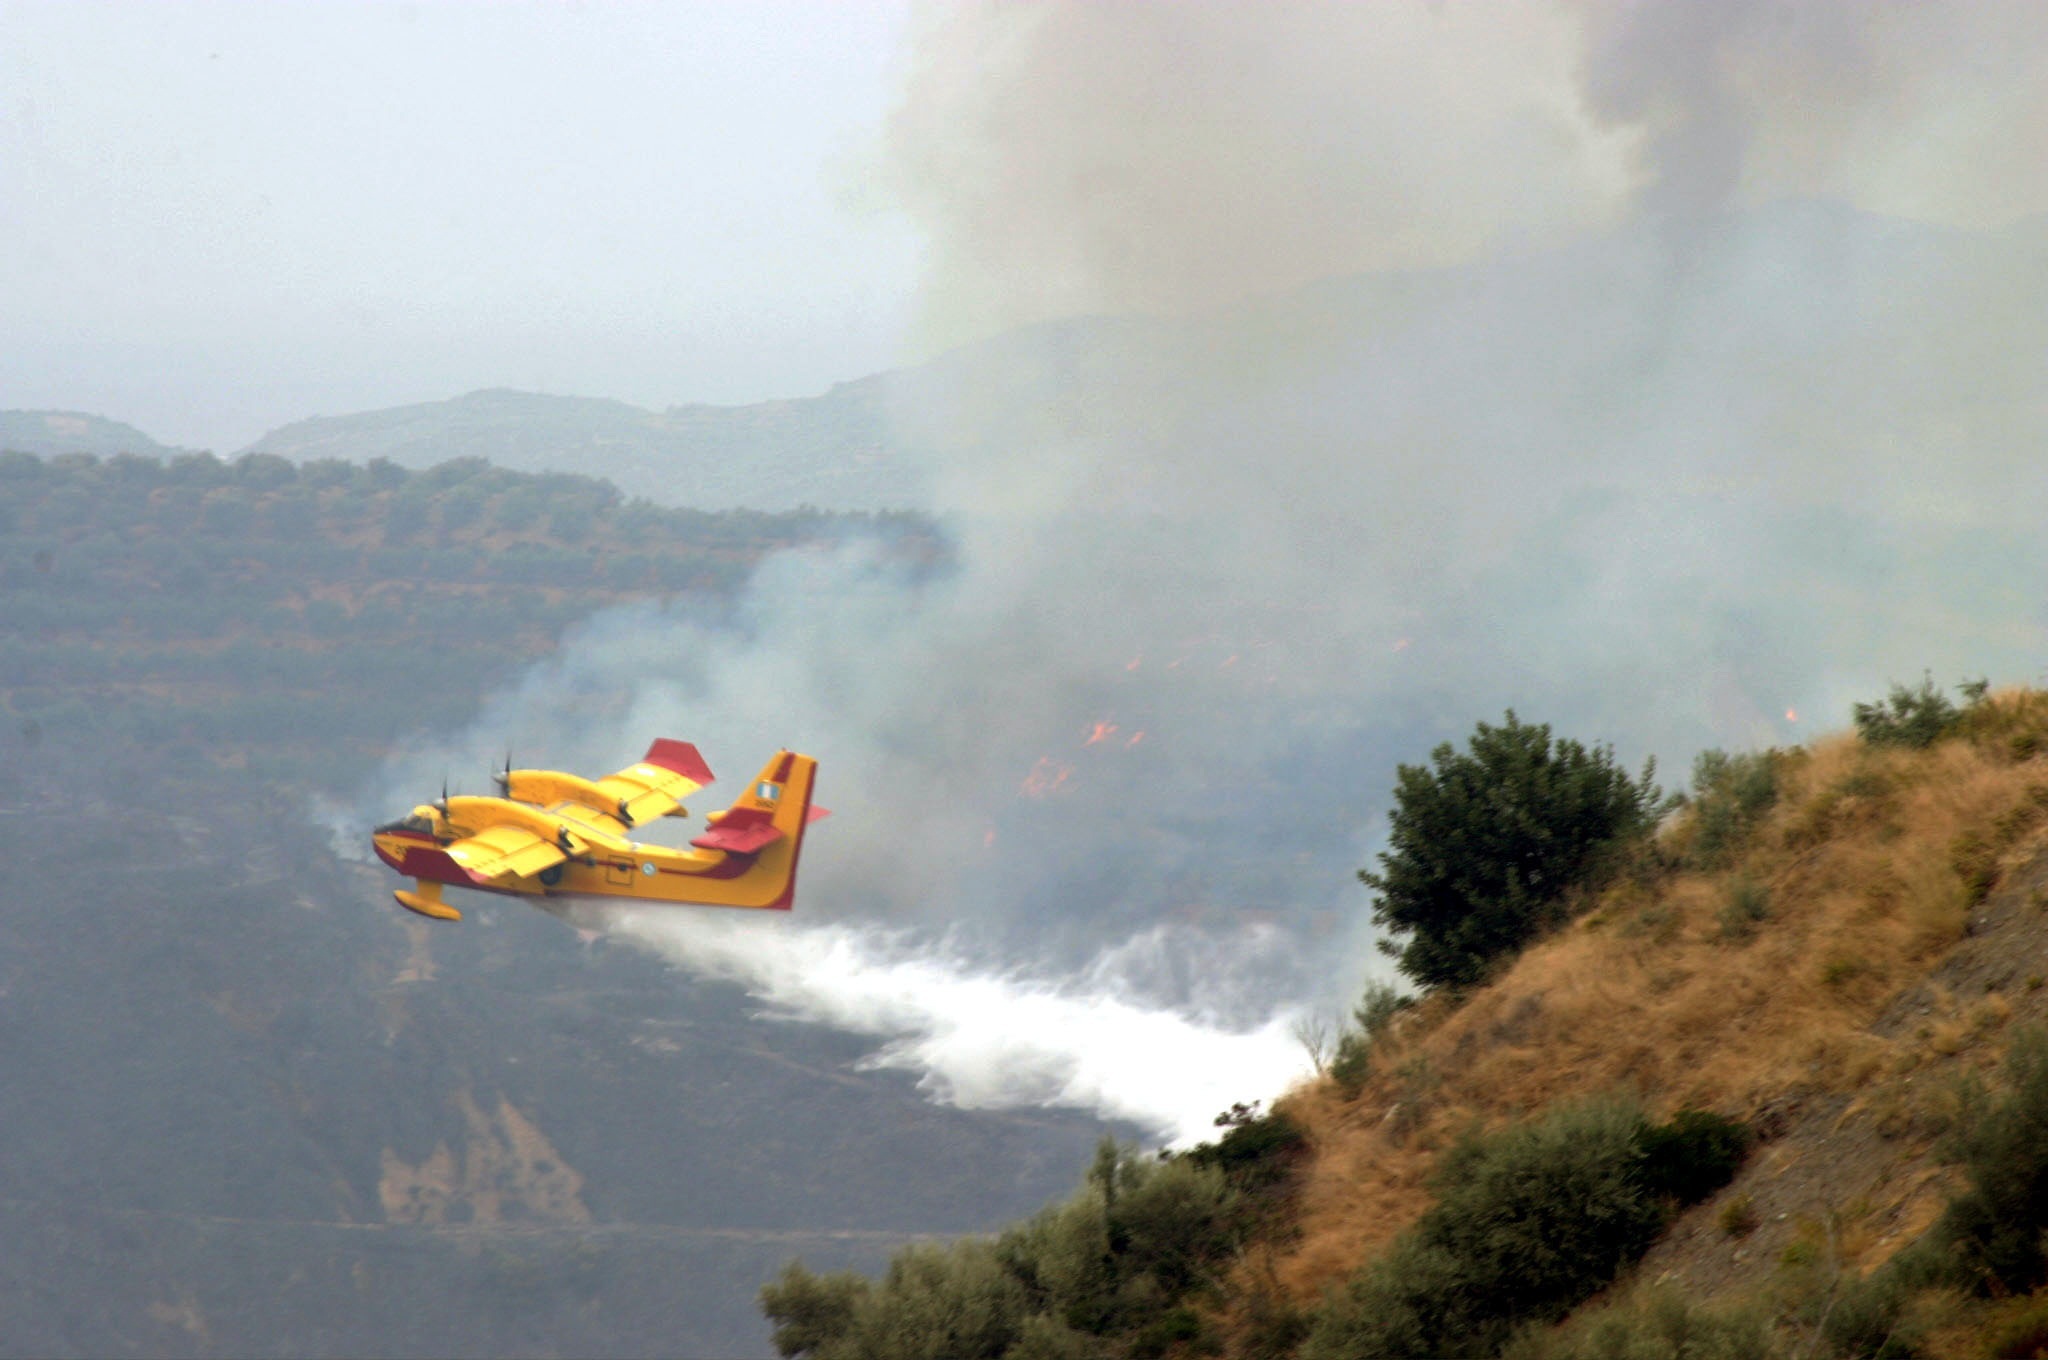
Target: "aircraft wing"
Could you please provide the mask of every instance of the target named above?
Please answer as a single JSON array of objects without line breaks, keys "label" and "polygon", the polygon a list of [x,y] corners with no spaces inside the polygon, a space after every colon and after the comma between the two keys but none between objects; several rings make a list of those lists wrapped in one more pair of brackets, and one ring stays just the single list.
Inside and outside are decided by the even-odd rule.
[{"label": "aircraft wing", "polygon": [[501,825],[488,828],[445,846],[446,853],[465,871],[480,882],[495,882],[514,877],[530,877],[567,859],[567,854],[561,847],[533,832],[517,826]]},{"label": "aircraft wing", "polygon": [[636,825],[680,809],[683,798],[714,781],[714,777],[694,744],[658,738],[639,763],[597,781],[597,787],[618,799],[621,811]]}]

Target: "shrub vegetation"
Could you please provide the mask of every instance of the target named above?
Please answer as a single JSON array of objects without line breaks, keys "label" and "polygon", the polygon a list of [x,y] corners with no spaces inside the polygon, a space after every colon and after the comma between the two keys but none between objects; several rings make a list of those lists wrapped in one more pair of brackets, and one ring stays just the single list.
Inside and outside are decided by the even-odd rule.
[{"label": "shrub vegetation", "polygon": [[[1900,746],[1923,749],[1957,732],[1968,710],[1955,704],[1936,688],[1929,674],[1916,689],[1894,684],[1885,701],[1854,704],[1853,715],[1856,730],[1868,744]],[[1988,693],[1988,682],[1971,680],[1958,687],[1970,709],[1983,703]]]},{"label": "shrub vegetation", "polygon": [[1693,1304],[1671,1289],[1656,1289],[1627,1302],[1601,1307],[1559,1329],[1529,1328],[1502,1351],[1502,1360],[1768,1360],[1783,1353],[1773,1340],[1766,1318],[1752,1309],[1719,1310]]},{"label": "shrub vegetation", "polygon": [[1556,1322],[1649,1248],[1675,1206],[1695,1201],[1727,1181],[1749,1143],[1743,1126],[1704,1112],[1686,1111],[1666,1125],[1654,1125],[1631,1103],[1609,1100],[1561,1106],[1541,1117],[1483,1137],[1470,1137],[1443,1158],[1433,1180],[1439,1199],[1410,1232],[1329,1300],[1302,1350],[1303,1360],[1336,1360],[1358,1356],[1484,1355],[1496,1353],[1519,1326]]},{"label": "shrub vegetation", "polygon": [[1217,1118],[1216,1125],[1228,1130],[1216,1144],[1200,1144],[1183,1155],[1190,1164],[1220,1170],[1230,1188],[1255,1196],[1286,1187],[1293,1171],[1308,1150],[1308,1142],[1300,1126],[1280,1111],[1261,1115],[1256,1105],[1239,1104]]},{"label": "shrub vegetation", "polygon": [[1494,960],[1518,950],[1560,912],[1564,894],[1593,875],[1616,845],[1643,835],[1654,825],[1662,805],[1651,761],[1636,780],[1616,764],[1611,749],[1552,739],[1549,726],[1521,724],[1511,709],[1500,727],[1479,723],[1465,754],[1444,743],[1432,751],[1431,766],[1399,766],[1389,849],[1379,855],[1380,869],[1360,871],[1360,879],[1377,892],[1372,915],[1384,932],[1381,944],[1403,972],[1425,987],[1467,986],[1480,981]]},{"label": "shrub vegetation", "polygon": [[1413,1000],[1388,983],[1370,983],[1352,1015],[1355,1027],[1347,1026],[1339,1037],[1328,1073],[1347,1098],[1356,1097],[1372,1070],[1372,1054],[1397,1014],[1413,1005]]},{"label": "shrub vegetation", "polygon": [[1838,1356],[1901,1358],[1918,1352],[1915,1303],[1932,1290],[1958,1290],[1988,1299],[2024,1295],[2048,1283],[2048,1109],[2048,1032],[2030,1026],[2014,1033],[2005,1064],[2005,1092],[1996,1101],[1973,1098],[1949,1144],[1969,1181],[1929,1232],[1872,1275],[1849,1287],[1825,1318],[1825,1335]]},{"label": "shrub vegetation", "polygon": [[1245,1188],[1272,1188],[1271,1168],[1299,1150],[1300,1134],[1282,1118],[1247,1113],[1219,1143],[1182,1156],[1149,1160],[1105,1140],[1079,1194],[988,1241],[972,1238],[944,1246],[919,1245],[898,1254],[879,1283],[849,1273],[815,1274],[793,1261],[761,1293],[762,1308],[774,1326],[773,1341],[781,1356],[841,1360],[857,1357],[930,1357],[934,1360],[1051,1360],[1109,1356],[1154,1357],[1203,1337],[1204,1323],[1191,1305],[1211,1292],[1223,1265],[1245,1238]]},{"label": "shrub vegetation", "polygon": [[1698,868],[1720,868],[1748,839],[1755,826],[1778,800],[1782,773],[1795,759],[1794,754],[1774,749],[1730,755],[1716,748],[1701,752],[1695,761],[1689,803],[1693,812],[1693,832],[1688,857]]},{"label": "shrub vegetation", "polygon": [[1953,1202],[1932,1236],[1944,1246],[1963,1282],[1983,1293],[2019,1294],[2048,1283],[2048,1251],[2044,1251],[2044,1231],[2048,1231],[2048,1033],[2030,1026],[2015,1033],[2006,1061],[2006,1094],[1974,1120],[1966,1122],[1954,1137],[1954,1148],[1969,1176],[1969,1187]]}]

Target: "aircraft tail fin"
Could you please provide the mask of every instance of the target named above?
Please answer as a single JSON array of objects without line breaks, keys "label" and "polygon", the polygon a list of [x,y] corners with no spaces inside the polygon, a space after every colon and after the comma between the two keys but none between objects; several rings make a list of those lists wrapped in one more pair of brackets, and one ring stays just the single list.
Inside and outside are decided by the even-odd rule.
[{"label": "aircraft tail fin", "polygon": [[813,808],[812,797],[817,761],[813,758],[785,750],[776,753],[730,808],[711,817],[711,827],[690,842],[695,847],[738,855],[764,855],[764,870],[771,858],[779,863],[786,859],[787,880],[773,906],[787,908],[793,897],[797,865],[805,830],[823,812]]}]

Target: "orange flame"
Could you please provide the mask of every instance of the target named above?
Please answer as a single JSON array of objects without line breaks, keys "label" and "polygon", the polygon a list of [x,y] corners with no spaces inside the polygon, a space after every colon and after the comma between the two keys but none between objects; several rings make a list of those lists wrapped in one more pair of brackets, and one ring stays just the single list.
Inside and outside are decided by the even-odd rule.
[{"label": "orange flame", "polygon": [[1050,756],[1041,756],[1025,778],[1020,788],[1021,796],[1036,798],[1045,798],[1061,790],[1073,773],[1073,766],[1055,762]]}]

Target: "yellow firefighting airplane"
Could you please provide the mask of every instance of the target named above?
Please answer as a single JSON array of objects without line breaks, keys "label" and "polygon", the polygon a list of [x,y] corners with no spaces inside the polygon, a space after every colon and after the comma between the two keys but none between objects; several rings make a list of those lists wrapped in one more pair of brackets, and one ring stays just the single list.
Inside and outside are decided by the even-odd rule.
[{"label": "yellow firefighting airplane", "polygon": [[595,781],[553,771],[509,769],[495,773],[502,797],[446,796],[372,832],[375,851],[393,869],[416,880],[414,890],[395,890],[397,903],[423,916],[457,922],[462,913],[441,900],[444,884],[533,898],[598,897],[648,902],[789,910],[805,829],[827,811],[812,804],[816,759],[783,749],[771,758],[747,792],[683,850],[634,842],[630,830],[657,817],[687,815],[680,801],[715,778],[692,743],[656,739],[639,763]]}]

